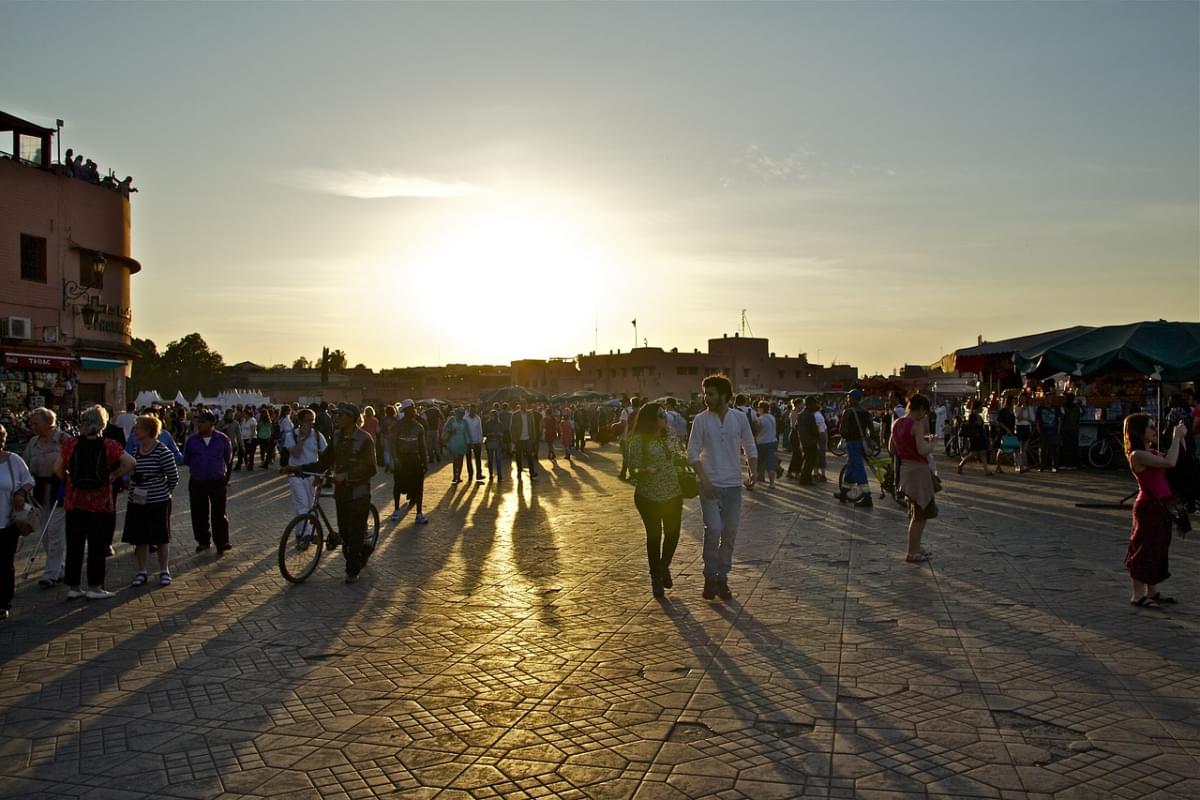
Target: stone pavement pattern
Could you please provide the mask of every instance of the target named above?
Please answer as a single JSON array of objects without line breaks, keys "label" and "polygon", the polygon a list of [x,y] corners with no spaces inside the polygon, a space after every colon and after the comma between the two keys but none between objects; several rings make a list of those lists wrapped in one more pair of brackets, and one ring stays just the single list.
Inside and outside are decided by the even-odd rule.
[{"label": "stone pavement pattern", "polygon": [[[904,516],[889,500],[863,512],[833,502],[827,488],[782,487],[747,495],[729,605],[702,601],[698,512],[690,500],[675,568],[675,588],[662,603],[650,595],[641,527],[609,446],[522,485],[451,485],[444,466],[427,483],[429,526],[384,522],[379,548],[356,586],[341,584],[341,558],[327,558],[306,585],[286,586],[276,567],[277,538],[291,513],[284,482],[272,472],[235,473],[232,504],[235,550],[223,557],[193,554],[185,492],[176,503],[174,586],[132,589],[129,547],[110,562],[111,601],[83,604],[21,582],[11,621],[0,628],[0,796],[60,798],[404,797],[723,798],[1197,798],[1200,794],[1200,620],[1189,600],[1200,597],[1196,541],[1175,542],[1169,588],[1183,603],[1167,613],[1131,609],[1122,565],[1129,512],[1075,509],[1075,500],[1117,498],[1130,482],[1127,476],[1074,473],[995,478],[950,475],[926,541],[937,553],[931,566],[902,563]],[[376,503],[390,512],[390,477],[379,475]]]}]

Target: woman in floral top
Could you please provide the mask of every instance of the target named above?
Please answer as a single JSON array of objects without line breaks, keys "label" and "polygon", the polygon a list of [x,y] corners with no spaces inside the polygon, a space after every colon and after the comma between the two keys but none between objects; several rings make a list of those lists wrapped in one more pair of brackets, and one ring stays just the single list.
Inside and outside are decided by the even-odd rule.
[{"label": "woman in floral top", "polygon": [[667,413],[659,403],[648,403],[639,410],[628,447],[628,466],[636,484],[634,500],[646,528],[648,561],[654,597],[661,598],[673,585],[669,567],[680,535],[683,499],[676,466],[676,453],[668,436]]}]

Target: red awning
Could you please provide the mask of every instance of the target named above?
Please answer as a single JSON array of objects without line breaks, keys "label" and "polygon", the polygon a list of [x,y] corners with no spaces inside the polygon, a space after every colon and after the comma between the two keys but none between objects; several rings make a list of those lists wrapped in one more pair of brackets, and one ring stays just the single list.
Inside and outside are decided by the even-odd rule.
[{"label": "red awning", "polygon": [[3,356],[3,362],[5,366],[47,370],[62,370],[72,368],[77,365],[77,359],[69,356],[31,352],[20,352],[6,351]]}]

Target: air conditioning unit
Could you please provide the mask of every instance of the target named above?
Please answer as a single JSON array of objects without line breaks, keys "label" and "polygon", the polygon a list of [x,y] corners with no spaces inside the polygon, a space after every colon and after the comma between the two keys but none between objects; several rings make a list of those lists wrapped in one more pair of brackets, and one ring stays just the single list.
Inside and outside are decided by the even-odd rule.
[{"label": "air conditioning unit", "polygon": [[32,339],[32,322],[30,318],[14,317],[0,318],[0,337],[14,339]]}]

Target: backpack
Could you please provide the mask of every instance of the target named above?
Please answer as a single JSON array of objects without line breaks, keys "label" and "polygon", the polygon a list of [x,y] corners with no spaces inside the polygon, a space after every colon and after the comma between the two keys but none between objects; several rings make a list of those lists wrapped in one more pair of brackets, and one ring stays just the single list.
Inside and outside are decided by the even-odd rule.
[{"label": "backpack", "polygon": [[71,481],[76,490],[91,491],[107,487],[109,483],[109,471],[105,440],[98,437],[82,437],[77,440],[71,456],[69,467]]}]

